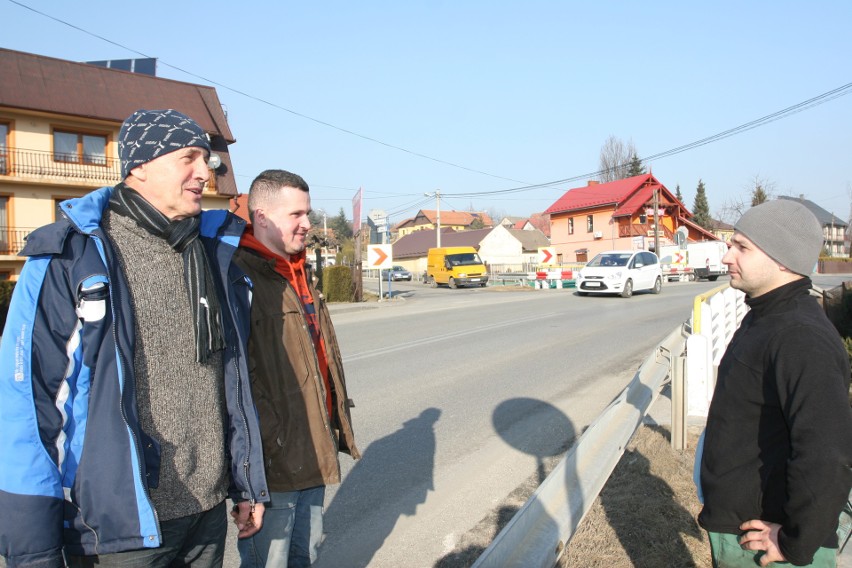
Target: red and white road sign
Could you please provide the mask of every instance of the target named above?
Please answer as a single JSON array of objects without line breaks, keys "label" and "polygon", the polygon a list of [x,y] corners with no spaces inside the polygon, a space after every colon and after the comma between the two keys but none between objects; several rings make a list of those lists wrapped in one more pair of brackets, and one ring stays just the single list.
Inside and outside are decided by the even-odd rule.
[{"label": "red and white road sign", "polygon": [[554,247],[538,247],[538,264],[542,266],[550,266],[556,264],[556,255]]},{"label": "red and white road sign", "polygon": [[388,244],[382,245],[368,245],[367,256],[367,268],[372,269],[380,269],[391,268],[393,264],[392,249],[392,245]]}]

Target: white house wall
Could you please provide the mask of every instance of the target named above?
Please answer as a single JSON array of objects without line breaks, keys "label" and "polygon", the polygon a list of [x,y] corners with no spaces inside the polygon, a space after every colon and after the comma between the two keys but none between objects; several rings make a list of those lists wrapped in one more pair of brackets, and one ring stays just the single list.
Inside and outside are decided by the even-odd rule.
[{"label": "white house wall", "polygon": [[481,240],[479,254],[483,261],[494,267],[510,268],[514,270],[521,270],[530,255],[524,255],[521,242],[512,235],[504,226],[498,225]]}]

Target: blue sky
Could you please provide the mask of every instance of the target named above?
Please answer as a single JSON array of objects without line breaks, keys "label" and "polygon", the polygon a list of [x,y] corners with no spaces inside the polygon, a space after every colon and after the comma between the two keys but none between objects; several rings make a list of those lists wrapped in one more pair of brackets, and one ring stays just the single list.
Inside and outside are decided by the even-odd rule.
[{"label": "blue sky", "polygon": [[[314,208],[336,215],[342,206],[351,217],[351,199],[360,186],[364,192],[364,210],[385,209],[393,224],[436,204],[423,193],[442,191],[442,209],[483,210],[521,216],[545,210],[569,188],[585,185],[586,174],[598,170],[600,148],[610,135],[634,143],[640,156],[651,156],[733,128],[852,83],[852,1],[671,2],[466,1],[162,2],[0,0],[1,47],[76,61],[157,56],[159,77],[216,86],[238,143],[230,146],[239,188],[246,192],[252,178],[264,168],[284,168],[300,174],[310,183]],[[747,199],[755,176],[769,183],[778,195],[803,195],[843,219],[848,219],[852,197],[852,96],[846,95],[731,137],[647,164],[672,192],[678,184],[691,210],[698,181],[703,179],[713,214],[734,201]],[[579,177],[577,181],[503,195],[490,192]]]}]

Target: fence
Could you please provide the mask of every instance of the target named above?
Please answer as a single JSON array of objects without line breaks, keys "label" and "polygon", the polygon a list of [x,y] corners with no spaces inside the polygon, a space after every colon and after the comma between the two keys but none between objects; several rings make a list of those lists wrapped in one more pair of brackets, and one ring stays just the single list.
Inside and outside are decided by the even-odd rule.
[{"label": "fence", "polygon": [[76,160],[69,160],[63,155],[59,155],[52,152],[7,148],[4,154],[4,159],[0,167],[0,174],[13,176],[57,178],[115,183],[120,181],[119,168],[120,160],[113,158],[99,157],[91,159],[88,163]]}]

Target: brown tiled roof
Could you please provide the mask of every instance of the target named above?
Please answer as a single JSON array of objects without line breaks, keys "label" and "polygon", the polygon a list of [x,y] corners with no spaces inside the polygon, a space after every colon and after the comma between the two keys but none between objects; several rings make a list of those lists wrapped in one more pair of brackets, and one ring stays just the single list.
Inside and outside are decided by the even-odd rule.
[{"label": "brown tiled roof", "polygon": [[211,134],[213,150],[219,154],[223,163],[217,170],[216,187],[220,194],[236,196],[237,190],[227,146],[235,141],[215,89],[211,87],[58,59],[0,48],[0,107],[102,120],[120,123],[138,109],[174,108],[196,120],[205,131]]},{"label": "brown tiled roof", "polygon": [[507,229],[512,236],[513,236],[521,243],[523,252],[535,252],[541,247],[546,247],[550,245],[550,240],[539,230]]},{"label": "brown tiled roof", "polygon": [[[426,256],[429,248],[436,247],[436,234],[434,229],[423,229],[402,237],[393,243],[393,259],[417,258]],[[493,229],[466,230],[457,232],[449,228],[441,231],[441,247],[456,246],[473,246],[478,250],[481,240]]]}]

